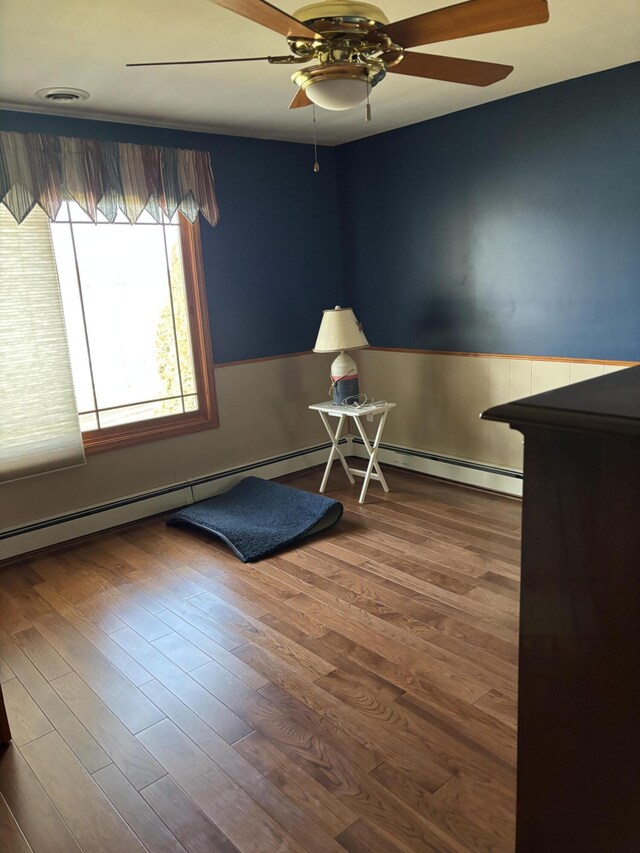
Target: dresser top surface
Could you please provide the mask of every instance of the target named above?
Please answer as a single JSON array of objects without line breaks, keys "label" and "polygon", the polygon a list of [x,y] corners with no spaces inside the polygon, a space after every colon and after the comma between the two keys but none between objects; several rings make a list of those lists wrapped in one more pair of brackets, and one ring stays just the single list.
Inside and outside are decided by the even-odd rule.
[{"label": "dresser top surface", "polygon": [[640,437],[640,365],[595,378],[493,407],[482,414],[485,419],[507,422],[516,425],[547,426],[585,431],[624,434]]}]

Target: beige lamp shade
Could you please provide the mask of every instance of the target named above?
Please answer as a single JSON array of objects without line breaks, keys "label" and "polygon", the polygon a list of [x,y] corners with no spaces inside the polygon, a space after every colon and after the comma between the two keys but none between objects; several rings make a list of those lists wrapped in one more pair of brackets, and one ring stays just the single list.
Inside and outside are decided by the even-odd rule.
[{"label": "beige lamp shade", "polygon": [[332,352],[361,348],[370,346],[351,308],[342,308],[336,305],[335,309],[329,309],[324,311],[315,346],[313,351],[317,353]]}]

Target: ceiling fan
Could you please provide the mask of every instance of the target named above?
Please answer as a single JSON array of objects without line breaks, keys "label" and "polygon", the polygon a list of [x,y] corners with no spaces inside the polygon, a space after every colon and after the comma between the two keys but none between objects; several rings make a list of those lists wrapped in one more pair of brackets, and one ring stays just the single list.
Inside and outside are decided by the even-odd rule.
[{"label": "ceiling fan", "polygon": [[523,27],[549,21],[547,0],[470,0],[392,23],[376,5],[358,0],[322,0],[303,7],[290,16],[265,0],[211,0],[216,4],[245,17],[286,37],[290,53],[284,56],[141,63],[130,63],[128,67],[209,64],[232,62],[265,61],[274,64],[313,64],[293,74],[292,79],[299,89],[288,107],[294,109],[314,104],[329,110],[347,110],[366,100],[372,87],[378,84],[388,72],[485,87],[505,78],[513,71],[513,66],[408,51],[409,48],[480,34]]}]

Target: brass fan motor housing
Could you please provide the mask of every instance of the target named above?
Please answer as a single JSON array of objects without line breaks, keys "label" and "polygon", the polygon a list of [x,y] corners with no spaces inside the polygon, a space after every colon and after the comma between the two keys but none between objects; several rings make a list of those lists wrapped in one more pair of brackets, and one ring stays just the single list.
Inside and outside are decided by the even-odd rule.
[{"label": "brass fan motor housing", "polygon": [[[395,64],[402,59],[402,48],[393,44],[383,30],[389,21],[380,8],[370,3],[348,0],[326,0],[302,7],[294,13],[295,17],[318,32],[318,40],[288,37],[291,52],[301,61],[318,60],[322,66],[331,65],[337,67],[341,64],[351,62],[360,68],[374,62],[376,67],[370,78],[377,83],[384,75],[385,66]],[[362,73],[356,68],[355,74]]]},{"label": "brass fan motor housing", "polygon": [[[335,2],[324,2],[312,4],[299,9],[293,16],[317,31],[321,40],[330,40],[343,37],[361,38],[366,37],[384,27],[389,21],[381,10],[372,4],[361,2],[350,2],[346,0]],[[289,38],[290,47],[295,51],[301,44],[294,39]]]},{"label": "brass fan motor housing", "polygon": [[346,21],[362,21],[368,23],[369,28],[388,24],[389,20],[380,8],[370,3],[346,0],[335,0],[325,2],[313,3],[299,9],[293,13],[293,17],[308,25],[320,21],[342,19]]},{"label": "brass fan motor housing", "polygon": [[328,37],[319,36],[318,40],[311,42],[292,38],[288,39],[291,50],[298,61],[303,62],[314,60],[319,61],[322,65],[349,62],[357,64],[377,63],[383,67],[391,67],[402,60],[404,52],[401,46],[393,43],[383,30],[375,29],[362,33],[357,25],[353,28],[348,24],[344,24]]}]

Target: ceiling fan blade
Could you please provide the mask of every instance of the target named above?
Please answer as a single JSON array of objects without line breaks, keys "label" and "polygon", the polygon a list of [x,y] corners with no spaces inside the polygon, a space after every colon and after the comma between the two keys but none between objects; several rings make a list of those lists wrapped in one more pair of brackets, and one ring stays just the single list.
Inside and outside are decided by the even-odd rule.
[{"label": "ceiling fan blade", "polygon": [[318,34],[313,30],[285,12],[272,5],[264,0],[210,0],[216,4],[247,18],[282,35],[306,39],[313,39],[318,38]]},{"label": "ceiling fan blade", "polygon": [[478,86],[487,86],[505,78],[513,71],[513,66],[436,55],[411,52],[405,52],[404,57],[397,65],[387,68],[389,72]]},{"label": "ceiling fan blade", "polygon": [[312,102],[311,101],[302,89],[298,89],[294,97],[289,105],[289,109],[295,109],[303,107],[311,106]]},{"label": "ceiling fan blade", "polygon": [[267,61],[271,58],[268,56],[258,57],[235,58],[223,59],[201,60],[177,61],[149,62],[141,63],[127,63],[125,67],[167,66],[182,65],[193,65],[210,64],[240,62]]},{"label": "ceiling fan blade", "polygon": [[546,22],[549,18],[549,12],[546,0],[468,0],[462,3],[418,15],[389,25],[384,28],[393,41],[405,48],[423,45],[480,34],[528,26]]}]

